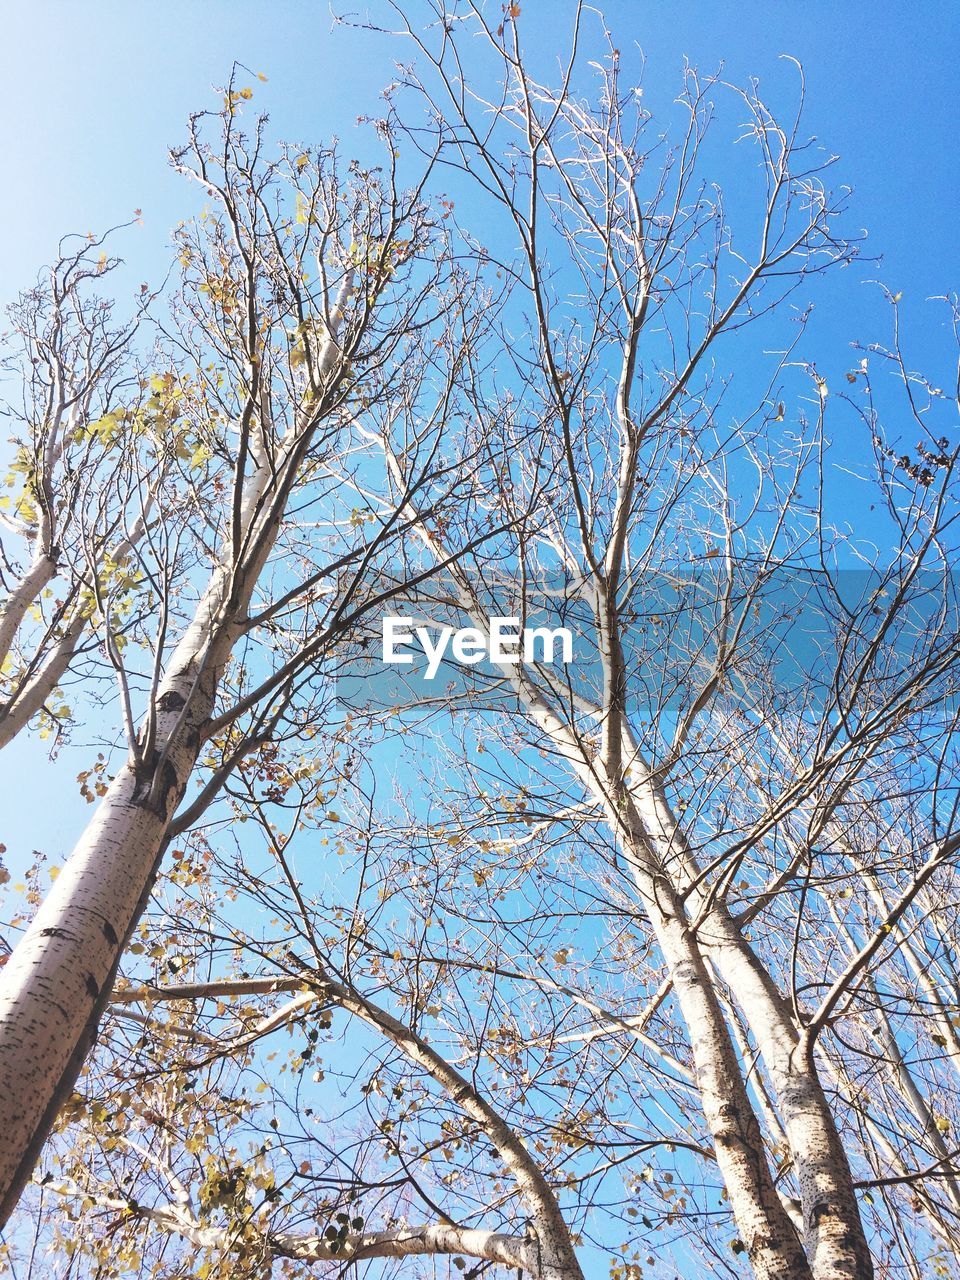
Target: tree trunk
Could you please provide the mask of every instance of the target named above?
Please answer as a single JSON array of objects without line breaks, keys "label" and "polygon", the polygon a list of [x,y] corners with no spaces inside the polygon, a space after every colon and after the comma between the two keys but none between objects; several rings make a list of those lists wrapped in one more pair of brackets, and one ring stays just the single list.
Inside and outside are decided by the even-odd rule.
[{"label": "tree trunk", "polygon": [[703,1109],[737,1228],[758,1280],[801,1280],[812,1275],[801,1242],[775,1188],[767,1160],[760,1127],[746,1091],[742,1073],[705,960],[683,906],[666,877],[649,873],[650,857],[643,832],[635,827],[636,815],[628,813],[624,819],[633,830],[626,848],[632,872],[672,980],[675,995],[688,1031]]},{"label": "tree trunk", "polygon": [[43,590],[55,577],[57,569],[55,558],[40,552],[34,559],[21,581],[16,585],[0,608],[0,662],[6,657],[12,647],[18,631],[29,609]]},{"label": "tree trunk", "polygon": [[0,705],[0,749],[6,746],[24,729],[44,705],[70,666],[78,643],[88,623],[78,606],[67,624],[63,634],[36,673],[25,686],[16,690],[9,701]]},{"label": "tree trunk", "polygon": [[[74,850],[0,975],[0,1133],[0,1225],[6,1222],[32,1172],[43,1143],[95,1039],[97,1023],[123,950],[144,908],[164,845],[169,821],[181,799],[195,763],[223,668],[239,629],[223,622],[231,578],[226,570],[218,569],[173,656],[156,701],[155,748],[139,767],[128,761],[119,771]],[[245,617],[245,600],[231,602],[232,617]]]},{"label": "tree trunk", "polygon": [[[733,1099],[745,1139],[750,1133],[749,1117],[760,1132],[703,955],[708,955],[732,990],[753,1032],[768,1070],[798,1170],[808,1263],[798,1243],[800,1263],[782,1241],[796,1234],[771,1182],[766,1162],[730,1159],[720,1166],[724,1176],[738,1180],[745,1235],[756,1234],[756,1215],[770,1212],[769,1237],[774,1242],[773,1275],[812,1275],[815,1280],[872,1280],[873,1266],[863,1231],[849,1166],[812,1060],[797,1060],[798,1033],[782,996],[722,903],[711,911],[709,929],[700,921],[695,940],[688,920],[676,940],[665,924],[685,911],[673,883],[660,876],[654,893],[655,869],[674,863],[692,879],[700,872],[660,790],[619,779],[603,779],[583,753],[582,743],[529,682],[512,673],[515,689],[526,712],[553,741],[558,753],[604,808],[612,831],[628,848],[631,871],[675,984],[677,964],[687,963],[685,1000],[676,992],[691,1037],[700,1088],[708,1121],[724,1122],[723,1105]],[[623,754],[646,772],[637,745],[627,740]],[[709,1057],[720,1054],[719,1077],[711,1076]],[[664,918],[658,902],[665,897],[671,915]],[[776,1250],[784,1248],[791,1261],[776,1258]],[[465,587],[461,594],[468,610],[472,602]],[[698,1038],[709,1024],[709,1044]],[[697,1051],[705,1058],[703,1078]],[[727,1182],[733,1208],[735,1189]]]},{"label": "tree trunk", "polygon": [[[693,891],[691,902],[707,910],[696,930],[701,946],[733,993],[752,1032],[774,1091],[799,1180],[807,1250],[815,1280],[871,1280],[875,1272],[862,1225],[849,1163],[811,1054],[799,1051],[799,1031],[786,1000],[723,903],[706,904],[702,894]],[[678,859],[692,879],[700,873],[664,796],[651,785],[642,799],[641,823],[657,844]]]}]

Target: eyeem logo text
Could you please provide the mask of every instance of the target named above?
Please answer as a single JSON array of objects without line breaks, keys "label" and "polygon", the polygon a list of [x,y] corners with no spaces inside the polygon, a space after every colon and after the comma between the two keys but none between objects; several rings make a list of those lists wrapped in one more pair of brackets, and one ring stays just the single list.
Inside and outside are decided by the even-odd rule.
[{"label": "eyeem logo text", "polygon": [[405,617],[388,617],[383,618],[382,637],[383,662],[404,665],[413,664],[413,654],[404,650],[416,638],[428,660],[424,679],[432,680],[448,652],[455,662],[472,665],[488,659],[492,664],[546,663],[571,663],[573,654],[572,632],[567,628],[520,628],[519,617],[491,617],[486,631],[473,627],[457,629],[446,626],[430,628]]}]

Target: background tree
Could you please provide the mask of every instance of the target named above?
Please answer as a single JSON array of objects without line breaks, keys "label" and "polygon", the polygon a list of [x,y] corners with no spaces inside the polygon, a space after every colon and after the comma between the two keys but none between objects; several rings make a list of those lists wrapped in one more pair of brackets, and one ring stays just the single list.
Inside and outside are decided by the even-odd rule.
[{"label": "background tree", "polygon": [[154,508],[164,472],[165,445],[152,438],[136,408],[141,397],[131,347],[150,295],[147,285],[141,286],[138,313],[130,322],[116,324],[113,303],[97,295],[119,260],[107,254],[107,238],[90,236],[64,241],[58,261],[10,308],[3,367],[12,395],[5,410],[16,426],[0,515],[4,532],[0,555],[4,594],[0,615],[0,745],[5,746],[39,715],[42,735],[59,734],[71,710],[58,686],[73,663],[82,660],[88,669],[97,647],[89,626],[106,596],[112,603],[113,629],[122,637],[121,617],[130,610],[134,549]]},{"label": "background tree", "polygon": [[[893,361],[904,388],[922,441],[904,456],[885,444],[870,397],[869,360],[846,376],[868,396],[861,413],[882,464],[877,479],[892,554],[874,554],[859,585],[833,581],[860,549],[832,526],[824,464],[827,383],[807,365],[813,406],[787,431],[781,389],[797,357],[794,337],[768,369],[758,398],[744,397],[723,367],[724,342],[829,265],[848,262],[853,251],[834,227],[837,211],[798,123],[783,128],[754,93],[739,96],[759,162],[759,228],[749,239],[728,219],[716,187],[698,176],[706,145],[706,84],[688,79],[689,130],[674,158],[650,169],[660,139],[644,143],[645,113],[619,81],[619,52],[610,45],[593,101],[582,98],[573,60],[555,91],[529,73],[513,20],[495,29],[471,9],[474,29],[503,71],[497,90],[480,94],[461,82],[457,34],[448,26],[432,46],[408,27],[433,76],[416,82],[428,97],[452,166],[481,174],[484,189],[512,223],[534,341],[510,346],[527,405],[554,425],[553,443],[488,479],[488,500],[514,512],[551,463],[563,486],[550,494],[550,513],[501,546],[499,564],[515,587],[491,591],[489,573],[460,561],[453,575],[460,604],[478,628],[493,612],[527,618],[538,606],[533,584],[561,576],[589,606],[595,685],[506,668],[531,745],[566,765],[578,784],[561,811],[588,798],[604,816],[661,954],[670,991],[686,1029],[707,1127],[743,1245],[758,1275],[868,1275],[872,1269],[847,1152],[821,1078],[817,1047],[896,922],[956,854],[951,694],[956,653],[955,600],[950,572],[953,456],[935,388]],[[835,884],[825,830],[852,824],[868,777],[874,804],[910,794],[923,816],[910,824],[908,867],[898,873],[887,914],[869,915],[843,963],[803,985],[796,956],[822,929],[815,886]],[[797,587],[809,573],[818,662],[798,653],[801,710],[783,702],[776,684],[788,676]],[[731,806],[759,769],[778,778],[741,833],[731,829]],[[783,948],[768,953],[746,931],[787,901]],[[671,615],[664,663],[634,634],[638,620],[656,627]],[[761,1140],[762,1103],[775,1115],[782,1168],[771,1168]],[[789,1167],[802,1217],[800,1239],[778,1185]],[[866,843],[860,860],[874,876],[887,851]],[[731,776],[731,726],[746,777]],[[751,1101],[748,1080],[761,1072],[766,1098]],[[916,791],[917,772],[937,781],[934,792]],[[743,720],[757,726],[742,757]],[[717,560],[717,573],[691,575],[691,568]]]}]

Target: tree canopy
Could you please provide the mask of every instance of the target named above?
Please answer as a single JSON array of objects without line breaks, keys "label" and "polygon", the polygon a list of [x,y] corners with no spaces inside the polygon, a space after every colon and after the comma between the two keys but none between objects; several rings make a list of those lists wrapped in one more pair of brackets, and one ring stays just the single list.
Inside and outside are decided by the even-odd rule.
[{"label": "tree canopy", "polygon": [[[655,117],[602,21],[578,4],[552,79],[528,56],[522,7],[465,3],[416,24],[388,2],[360,30],[398,43],[397,77],[365,124],[378,158],[277,139],[256,104],[256,76],[235,66],[214,109],[195,114],[170,161],[203,206],[175,230],[170,277],[122,310],[115,236],[73,238],[10,312],[3,382],[15,427],[0,512],[0,748],[37,733],[55,754],[70,740],[90,757],[76,780],[91,818],[50,885],[41,862],[6,892],[0,995],[0,1162],[5,1264],[15,1277],[528,1276],[540,1280],[711,1275],[806,1280],[960,1275],[960,1019],[955,936],[958,890],[957,300],[939,299],[947,347],[918,368],[898,293],[875,283],[875,330],[823,363],[813,308],[827,279],[862,262],[866,249],[836,157],[805,131],[803,73],[790,63],[791,107],[773,110],[759,88],[685,68],[671,112]],[[526,663],[448,651],[436,671],[384,661],[383,620],[397,615],[490,638],[497,619],[572,633],[572,662],[542,650]]]}]

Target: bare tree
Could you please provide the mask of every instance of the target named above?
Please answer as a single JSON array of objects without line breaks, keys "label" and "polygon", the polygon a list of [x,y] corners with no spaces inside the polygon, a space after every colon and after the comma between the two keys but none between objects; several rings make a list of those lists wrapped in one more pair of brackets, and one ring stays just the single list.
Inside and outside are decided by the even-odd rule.
[{"label": "bare tree", "polygon": [[[293,421],[314,386],[302,483],[279,525],[243,524],[244,488],[156,593],[249,565],[246,548],[277,535],[267,570],[255,566],[260,602],[210,630],[219,683],[204,695],[207,667],[178,685],[204,753],[169,727],[175,803],[118,826],[124,857],[146,829],[154,857],[174,842],[150,910],[129,912],[132,946],[91,1057],[31,1191],[40,1234],[71,1274],[335,1273],[368,1259],[434,1274],[442,1262],[479,1277],[494,1264],[566,1280],[607,1266],[614,1280],[706,1272],[781,1278],[958,1275],[957,786],[956,400],[911,366],[899,339],[863,348],[828,379],[807,356],[809,300],[822,274],[858,256],[826,181],[833,159],[748,91],[686,73],[676,146],[650,118],[605,31],[586,78],[587,9],[579,9],[571,55],[554,87],[531,72],[511,4],[497,27],[467,2],[423,33],[395,18],[420,60],[399,78],[429,110],[379,125],[454,185],[441,206],[444,247],[507,295],[479,314],[456,307],[460,277],[434,309],[410,231],[347,232],[318,195],[304,207],[301,153],[268,174],[296,182],[295,213],[341,246],[337,280],[372,275],[388,338],[378,347],[361,284],[335,326],[321,299],[280,323],[293,332],[270,348],[250,343],[244,249],[255,167],[227,117],[228,162],[219,169],[199,145],[189,167],[223,204],[228,219],[182,245],[191,272],[168,340],[182,351],[218,347],[217,370],[240,351],[246,399],[225,409],[201,361],[154,392],[208,431],[193,479],[215,495],[219,460],[244,477],[229,424],[256,468],[267,453],[260,369]],[[376,663],[382,612],[402,607],[425,624],[467,626],[489,647],[494,617],[574,631],[577,662],[445,662],[438,680]],[[712,173],[722,104],[737,112],[739,196],[727,206]],[[282,301],[301,296],[301,262],[263,247],[264,273]],[[335,330],[341,355],[355,332],[348,385],[309,381]],[[124,777],[130,794],[165,721],[149,714]],[[337,698],[309,664],[336,640]],[[166,682],[200,634],[187,606]],[[79,1245],[48,1207],[88,1224]]]},{"label": "bare tree", "polygon": [[[399,384],[409,399],[418,383],[439,400],[423,408],[434,430],[419,452],[419,468],[439,493],[456,485],[456,450],[440,455],[438,419],[453,407],[458,361],[454,347],[469,341],[471,320],[465,280],[451,272],[440,225],[423,198],[424,171],[409,190],[402,189],[387,125],[385,171],[342,168],[332,151],[288,148],[269,159],[262,118],[249,137],[240,131],[239,113],[252,92],[233,79],[225,92],[220,141],[205,141],[206,117],[193,119],[190,144],[174,155],[174,165],[205,191],[211,208],[177,234],[183,281],[161,344],[170,362],[150,375],[148,410],[190,446],[180,465],[180,520],[169,507],[135,548],[155,627],[144,661],[134,662],[102,607],[128,750],[77,847],[0,975],[0,1073],[5,1139],[1,1158],[4,1220],[17,1200],[48,1130],[91,1045],[126,942],[144,907],[171,832],[190,822],[245,755],[261,746],[287,717],[301,731],[310,723],[309,690],[324,683],[322,660],[355,615],[395,588],[370,576],[380,549],[404,535],[400,507],[376,498],[377,472],[353,426],[356,406],[390,396]],[[204,787],[177,815],[201,755]]]},{"label": "bare tree", "polygon": [[[688,77],[689,128],[674,156],[650,171],[660,140],[645,145],[646,113],[620,81],[618,51],[609,45],[592,103],[574,91],[574,54],[556,91],[529,73],[512,14],[495,31],[477,8],[467,5],[469,28],[438,22],[434,44],[406,25],[432,77],[419,79],[449,164],[473,175],[514,231],[517,287],[533,329],[531,344],[510,343],[527,410],[553,434],[488,481],[487,501],[513,513],[539,491],[541,512],[501,546],[499,564],[516,587],[490,588],[489,559],[452,570],[454,598],[477,630],[494,614],[526,618],[537,606],[533,583],[562,574],[590,607],[589,644],[598,675],[594,689],[511,664],[503,667],[535,744],[568,770],[605,819],[662,956],[667,981],[687,1030],[701,1105],[740,1236],[757,1275],[867,1276],[873,1271],[845,1141],[821,1078],[817,1048],[904,914],[956,857],[951,714],[942,710],[956,662],[955,600],[949,571],[954,453],[934,420],[939,393],[896,364],[922,442],[906,456],[885,443],[869,398],[868,361],[847,376],[868,398],[861,412],[880,460],[876,483],[889,514],[892,555],[874,554],[867,591],[847,600],[830,576],[844,563],[844,534],[831,532],[823,461],[828,385],[806,365],[813,406],[789,433],[780,389],[798,358],[793,337],[752,401],[719,373],[726,343],[826,267],[850,261],[856,247],[842,240],[820,161],[794,123],[781,127],[754,91],[737,95],[759,163],[759,226],[749,239],[728,222],[718,190],[699,176],[711,85]],[[757,921],[800,894],[789,955],[816,933],[814,854],[826,831],[861,800],[868,776],[885,800],[923,760],[933,785],[911,827],[909,873],[841,965],[806,988],[786,955],[765,955],[751,935]],[[814,610],[834,663],[808,672],[799,713],[775,695],[756,698],[778,602],[768,584],[805,569],[819,572]],[[696,619],[667,650],[678,669],[644,667],[630,624],[670,613]],[[796,1188],[800,1232],[768,1160],[749,1080],[758,1070]],[[467,28],[484,40],[503,76],[486,95],[462,78],[458,32]],[[778,780],[743,832],[729,830],[733,800],[758,768]],[[789,858],[761,882],[753,851],[781,845],[793,823],[804,829]],[[657,581],[712,562],[675,606],[658,599]],[[718,721],[727,740],[734,733],[746,778],[734,789],[730,747],[710,752]],[[424,520],[420,535],[438,554],[447,547]],[[732,904],[749,888],[760,900],[746,912]],[[544,468],[562,479],[561,492],[543,485]],[[918,627],[915,611],[927,606],[935,626]],[[738,721],[753,716],[759,728],[750,740]],[[399,485],[405,472],[385,437]],[[803,743],[799,757],[783,753],[784,742]]]}]

